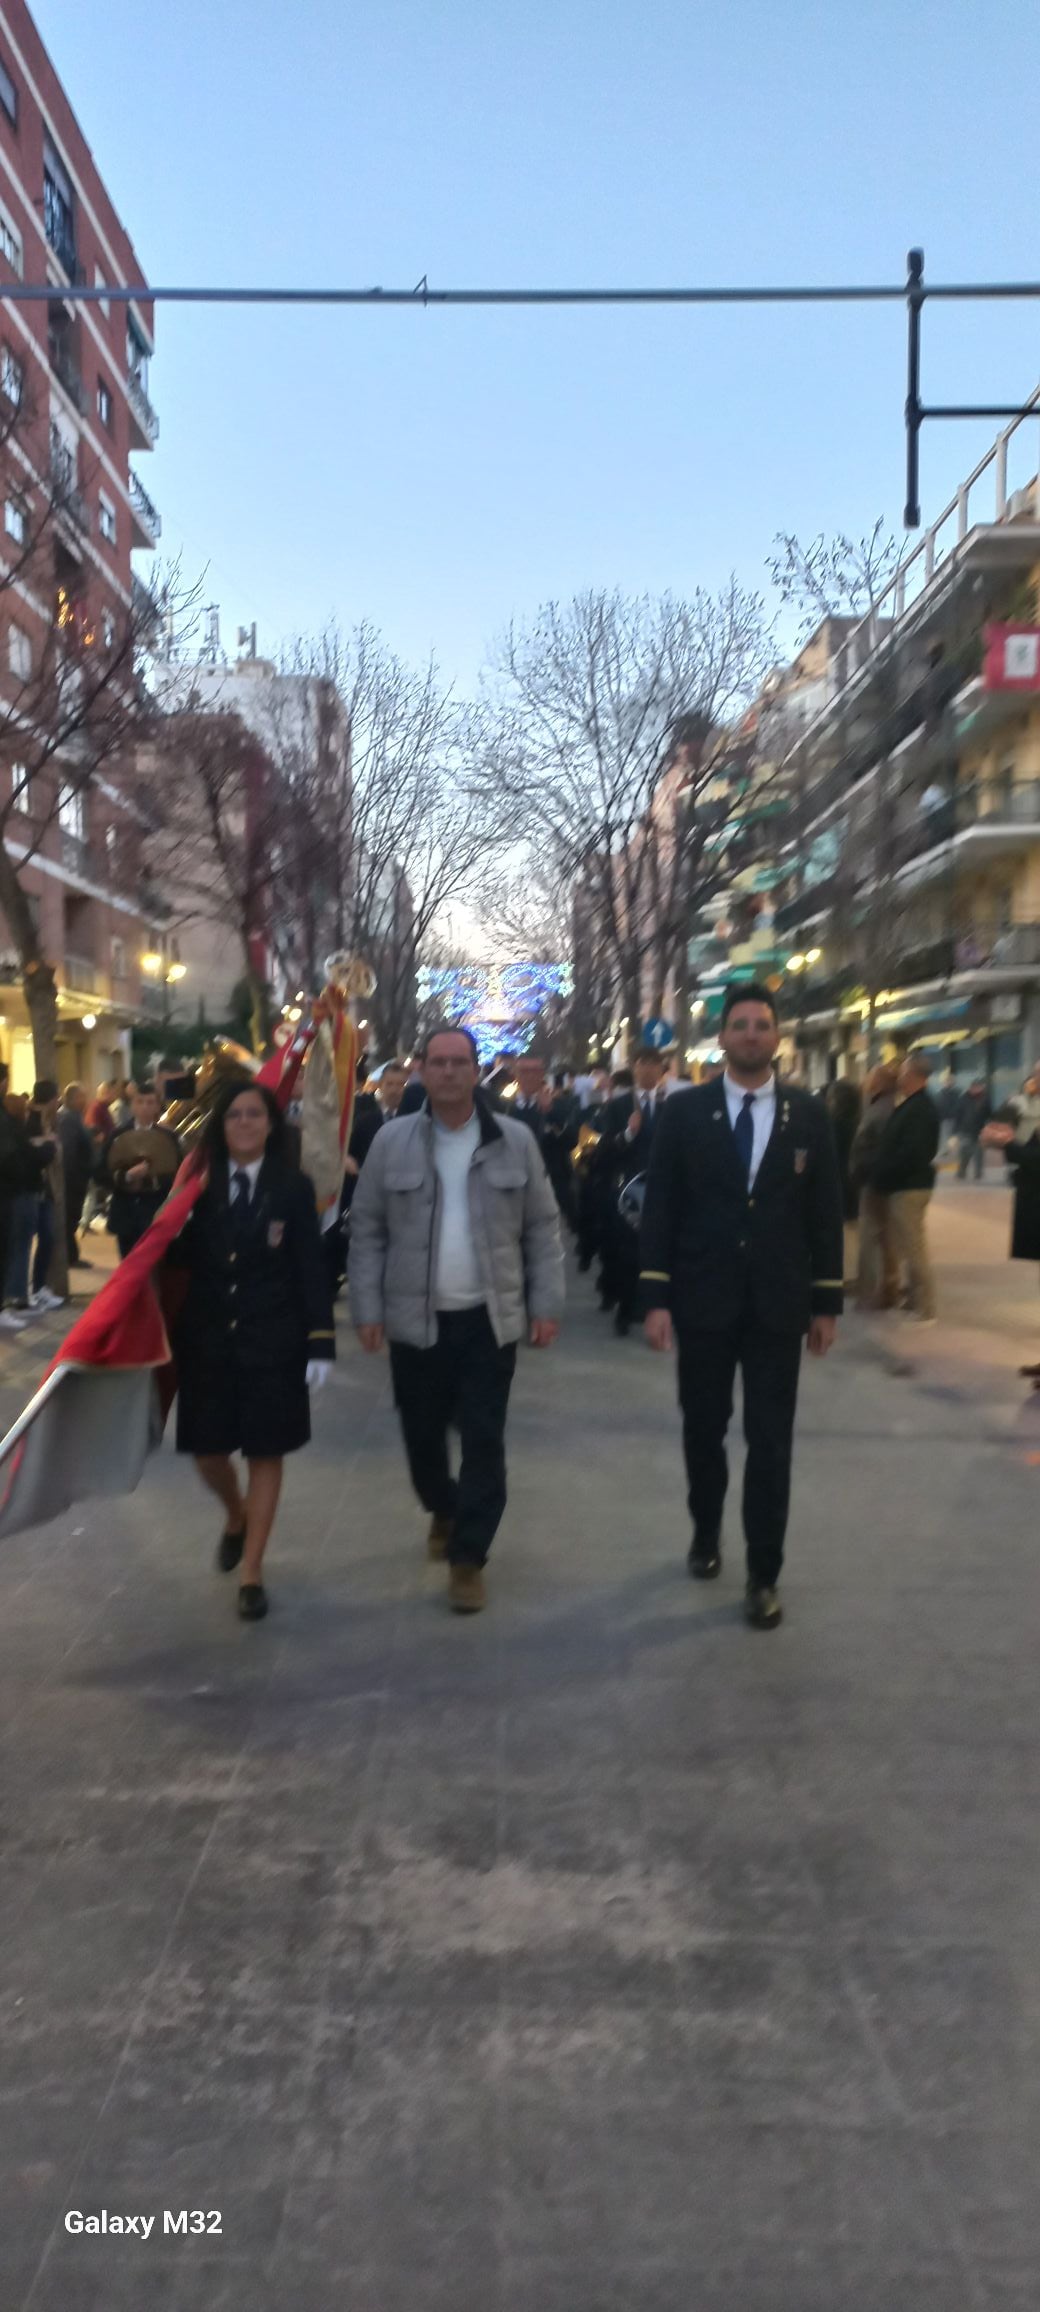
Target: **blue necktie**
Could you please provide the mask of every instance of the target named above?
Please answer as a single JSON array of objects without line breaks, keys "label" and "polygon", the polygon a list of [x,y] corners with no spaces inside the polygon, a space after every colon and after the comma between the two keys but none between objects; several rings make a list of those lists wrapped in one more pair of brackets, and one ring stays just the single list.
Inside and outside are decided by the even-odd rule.
[{"label": "blue necktie", "polygon": [[752,1117],[755,1093],[747,1093],[743,1099],[741,1110],[733,1129],[736,1148],[746,1178],[750,1184],[750,1177],[754,1143],[754,1129]]}]

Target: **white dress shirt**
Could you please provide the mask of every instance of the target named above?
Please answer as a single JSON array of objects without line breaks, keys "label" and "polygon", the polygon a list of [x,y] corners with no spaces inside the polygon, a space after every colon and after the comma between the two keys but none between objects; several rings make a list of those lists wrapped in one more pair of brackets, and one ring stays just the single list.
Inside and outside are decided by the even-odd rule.
[{"label": "white dress shirt", "polygon": [[[776,1111],[776,1077],[771,1077],[768,1083],[754,1090],[751,1117],[753,1129],[752,1157],[749,1172],[749,1189],[753,1187],[767,1146],[774,1127]],[[734,1130],[749,1088],[736,1083],[726,1070],[723,1081],[730,1125]]]},{"label": "white dress shirt", "polygon": [[235,1205],[244,1193],[235,1178],[240,1171],[246,1174],[249,1183],[247,1201],[251,1204],[254,1200],[257,1180],[264,1160],[262,1156],[249,1164],[234,1164],[229,1160],[230,1190],[230,1201]]}]

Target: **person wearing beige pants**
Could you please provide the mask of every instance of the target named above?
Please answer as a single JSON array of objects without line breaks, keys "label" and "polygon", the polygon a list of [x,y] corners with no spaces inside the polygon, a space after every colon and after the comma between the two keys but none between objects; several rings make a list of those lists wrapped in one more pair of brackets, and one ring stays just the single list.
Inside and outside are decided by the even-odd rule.
[{"label": "person wearing beige pants", "polygon": [[927,1237],[926,1218],[932,1194],[931,1189],[911,1189],[892,1193],[887,1199],[898,1258],[905,1265],[908,1281],[910,1310],[921,1320],[932,1321],[936,1314],[935,1283]]},{"label": "person wearing beige pants", "polygon": [[907,1267],[910,1311],[920,1322],[934,1323],[936,1314],[934,1281],[926,1234],[927,1211],[935,1183],[935,1165],[939,1136],[939,1113],[929,1095],[930,1062],[926,1053],[912,1050],[905,1058],[899,1071],[898,1102],[883,1128],[872,1173],[872,1186],[887,1199],[897,1254]]}]

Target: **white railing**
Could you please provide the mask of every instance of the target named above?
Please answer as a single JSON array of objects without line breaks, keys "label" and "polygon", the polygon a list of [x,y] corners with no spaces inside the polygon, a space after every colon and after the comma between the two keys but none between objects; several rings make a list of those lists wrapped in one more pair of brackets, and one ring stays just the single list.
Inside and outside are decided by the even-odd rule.
[{"label": "white railing", "polygon": [[[995,508],[991,521],[1000,524],[1009,519],[1008,454],[1012,439],[1024,424],[1040,421],[1040,384],[1019,413],[1001,433],[940,514],[898,566],[875,603],[846,637],[842,649],[852,669],[782,758],[780,769],[831,722],[835,706],[850,695],[862,682],[881,642],[890,640],[896,625],[931,585],[939,569],[963,543],[980,517],[973,516],[972,497],[982,479],[992,473]],[[1033,496],[1033,519],[1040,518],[1035,492]]]}]

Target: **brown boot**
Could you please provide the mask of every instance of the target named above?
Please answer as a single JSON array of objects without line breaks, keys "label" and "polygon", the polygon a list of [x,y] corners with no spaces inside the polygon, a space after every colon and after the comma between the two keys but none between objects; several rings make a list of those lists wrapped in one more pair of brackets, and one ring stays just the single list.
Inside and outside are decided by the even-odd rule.
[{"label": "brown boot", "polygon": [[486,1587],[483,1569],[470,1564],[453,1564],[450,1569],[449,1602],[452,1610],[457,1613],[468,1614],[482,1611],[486,1604]]},{"label": "brown boot", "polygon": [[448,1550],[454,1531],[454,1520],[448,1516],[434,1515],[429,1530],[427,1542],[427,1553],[430,1561],[441,1562],[447,1558]]}]

